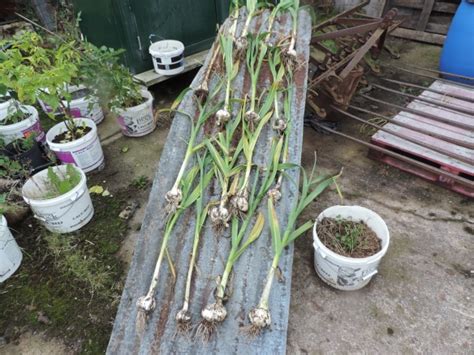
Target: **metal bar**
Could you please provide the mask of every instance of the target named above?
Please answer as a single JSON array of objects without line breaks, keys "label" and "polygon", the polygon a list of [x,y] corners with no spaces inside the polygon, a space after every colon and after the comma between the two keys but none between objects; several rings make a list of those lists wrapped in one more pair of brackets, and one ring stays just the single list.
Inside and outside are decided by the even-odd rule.
[{"label": "metal bar", "polygon": [[349,64],[346,66],[340,74],[340,77],[344,79],[360,61],[370,49],[373,46],[386,30],[382,28],[377,28],[363,46],[359,48],[356,52],[356,54]]},{"label": "metal bar", "polygon": [[397,109],[429,118],[433,120],[449,124],[460,128],[473,130],[474,125],[466,124],[445,119],[444,117],[439,116],[416,109],[411,108],[395,104],[378,99],[372,97],[364,94],[358,94],[362,97],[369,100],[392,107],[397,108]]},{"label": "metal bar", "polygon": [[327,131],[358,143],[377,151],[381,152],[392,157],[421,168],[433,173],[445,176],[462,185],[470,188],[474,188],[474,182],[457,175],[451,173],[447,171],[440,169],[405,156],[394,152],[371,143],[366,142],[354,137],[350,136],[327,127],[323,125],[318,125],[318,127]]},{"label": "metal bar", "polygon": [[[402,122],[396,120],[392,118],[385,115],[374,112],[366,109],[351,105],[348,105],[348,108],[355,110],[378,117],[380,117],[389,122],[398,126],[408,128],[414,131],[424,134],[461,146],[466,147],[464,148],[474,149],[474,143],[471,144],[461,140],[439,134],[419,127]],[[413,120],[417,120],[413,118]]]},{"label": "metal bar", "polygon": [[331,108],[353,119],[366,124],[373,127],[410,142],[423,147],[430,149],[434,151],[463,162],[469,164],[474,165],[474,159],[471,159],[459,154],[450,152],[435,145],[432,145],[413,138],[407,136],[398,132],[370,122],[341,109],[335,106],[331,105]]},{"label": "metal bar", "polygon": [[365,6],[370,3],[370,0],[364,0],[363,2],[351,8],[346,10],[331,18],[315,26],[313,26],[312,30],[313,32],[321,28],[322,27],[333,24],[336,20],[342,17],[349,15]]},{"label": "metal bar", "polygon": [[449,76],[466,80],[473,81],[474,81],[474,77],[466,76],[458,74],[441,71],[435,69],[431,69],[418,66],[414,65],[408,65],[407,63],[407,66],[413,68],[426,71],[433,73]]},{"label": "metal bar", "polygon": [[474,118],[474,111],[461,107],[457,105],[452,105],[434,100],[423,97],[418,96],[405,93],[376,84],[369,84],[382,90],[406,97],[412,98],[412,99],[424,102],[431,104],[448,109],[471,116],[471,118]]},{"label": "metal bar", "polygon": [[311,43],[313,44],[320,41],[325,40],[334,39],[340,37],[348,36],[352,36],[356,34],[362,34],[373,30],[377,28],[382,23],[382,19],[371,23],[347,28],[319,35],[313,37]]},{"label": "metal bar", "polygon": [[470,103],[474,103],[474,99],[471,99],[461,95],[459,95],[452,93],[444,93],[443,91],[434,89],[424,86],[411,83],[398,80],[383,78],[382,79],[382,80],[404,86],[416,88],[436,93],[446,96],[454,98],[465,101]]},{"label": "metal bar", "polygon": [[462,83],[447,79],[442,78],[438,76],[426,74],[424,74],[414,71],[404,68],[393,65],[390,65],[394,68],[411,74],[416,75],[441,81],[442,82],[451,84],[456,85],[467,88],[472,89],[473,87],[474,86],[470,85]]}]

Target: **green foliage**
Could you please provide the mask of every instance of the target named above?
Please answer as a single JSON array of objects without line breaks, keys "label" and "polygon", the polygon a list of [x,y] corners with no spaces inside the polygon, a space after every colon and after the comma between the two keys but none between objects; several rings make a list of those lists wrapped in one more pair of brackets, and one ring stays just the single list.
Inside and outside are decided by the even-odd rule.
[{"label": "green foliage", "polygon": [[21,102],[27,104],[34,104],[38,98],[51,107],[53,111],[49,116],[54,117],[54,113],[62,104],[62,100],[70,101],[70,95],[66,87],[77,77],[80,58],[79,52],[75,49],[78,44],[74,41],[63,43],[53,46],[42,38],[38,33],[26,31],[10,39],[0,41],[0,48],[8,48],[0,51],[0,85],[8,88],[15,93]]},{"label": "green foliage", "polygon": [[364,232],[364,225],[360,223],[359,224],[355,223],[347,223],[338,215],[336,219],[336,224],[339,225],[338,229],[344,231],[341,233],[336,233],[335,237],[336,239],[344,250],[349,253],[352,253],[357,246],[358,246],[360,242],[360,238]]},{"label": "green foliage", "polygon": [[20,178],[26,176],[26,171],[18,161],[12,160],[6,156],[4,155],[0,155],[0,178],[11,179],[15,179]]},{"label": "green foliage", "polygon": [[132,75],[128,68],[119,63],[120,56],[123,54],[124,50],[117,50],[103,46],[99,48],[88,42],[83,42],[83,56],[79,68],[82,82],[96,93],[103,105],[107,105],[112,111],[138,105],[144,101],[141,92],[142,86],[134,80]]},{"label": "green foliage", "polygon": [[20,105],[19,104],[18,102],[14,101],[15,102],[11,105],[10,105],[8,109],[6,118],[0,121],[0,125],[9,125],[17,123],[22,121],[29,117],[30,115],[29,113],[24,106]]},{"label": "green foliage", "polygon": [[144,190],[145,189],[148,187],[149,183],[150,182],[148,177],[143,175],[140,175],[140,176],[136,178],[133,180],[132,181],[130,185],[138,189]]},{"label": "green foliage", "polygon": [[[79,171],[71,164],[66,164],[66,175],[62,174],[58,168],[56,171],[51,167],[48,168],[47,176],[51,187],[51,191],[48,191],[48,198],[51,198],[63,195],[78,185],[81,179],[81,175]],[[58,170],[59,174],[56,172]]]}]

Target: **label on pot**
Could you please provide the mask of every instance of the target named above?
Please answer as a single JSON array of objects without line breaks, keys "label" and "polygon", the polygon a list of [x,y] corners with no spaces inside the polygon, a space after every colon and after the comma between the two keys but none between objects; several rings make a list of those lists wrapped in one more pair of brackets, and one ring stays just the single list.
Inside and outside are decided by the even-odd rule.
[{"label": "label on pot", "polygon": [[39,120],[37,120],[33,125],[23,130],[22,131],[23,138],[26,138],[32,134],[33,132],[37,134],[36,141],[39,142],[44,142],[45,138],[45,134],[42,128]]},{"label": "label on pot", "polygon": [[95,165],[100,160],[103,158],[103,154],[101,146],[98,138],[96,135],[95,139],[86,146],[72,152],[72,156],[77,165],[82,169],[85,170]]},{"label": "label on pot", "polygon": [[148,109],[147,109],[132,115],[122,115],[118,116],[118,122],[121,127],[123,134],[129,136],[142,135],[146,133],[150,132],[155,128],[155,124],[154,119],[152,112]]}]

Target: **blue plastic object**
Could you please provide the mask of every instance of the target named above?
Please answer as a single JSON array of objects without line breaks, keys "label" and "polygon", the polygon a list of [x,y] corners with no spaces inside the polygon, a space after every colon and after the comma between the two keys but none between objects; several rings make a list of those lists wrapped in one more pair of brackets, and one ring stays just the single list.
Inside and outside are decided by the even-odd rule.
[{"label": "blue plastic object", "polygon": [[[467,0],[463,0],[458,8],[450,26],[444,45],[440,61],[440,71],[453,73],[474,78],[474,3]],[[474,80],[465,80],[446,76],[446,78],[462,82],[467,84],[474,85]]]}]

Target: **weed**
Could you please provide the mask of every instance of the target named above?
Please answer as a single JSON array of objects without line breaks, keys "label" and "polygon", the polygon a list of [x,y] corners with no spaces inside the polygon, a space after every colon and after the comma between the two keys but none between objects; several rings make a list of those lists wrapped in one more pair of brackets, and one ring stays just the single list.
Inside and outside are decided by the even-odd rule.
[{"label": "weed", "polygon": [[134,179],[130,184],[132,186],[136,188],[141,190],[145,190],[148,186],[150,182],[150,181],[148,177],[144,175],[140,175],[140,176]]}]

